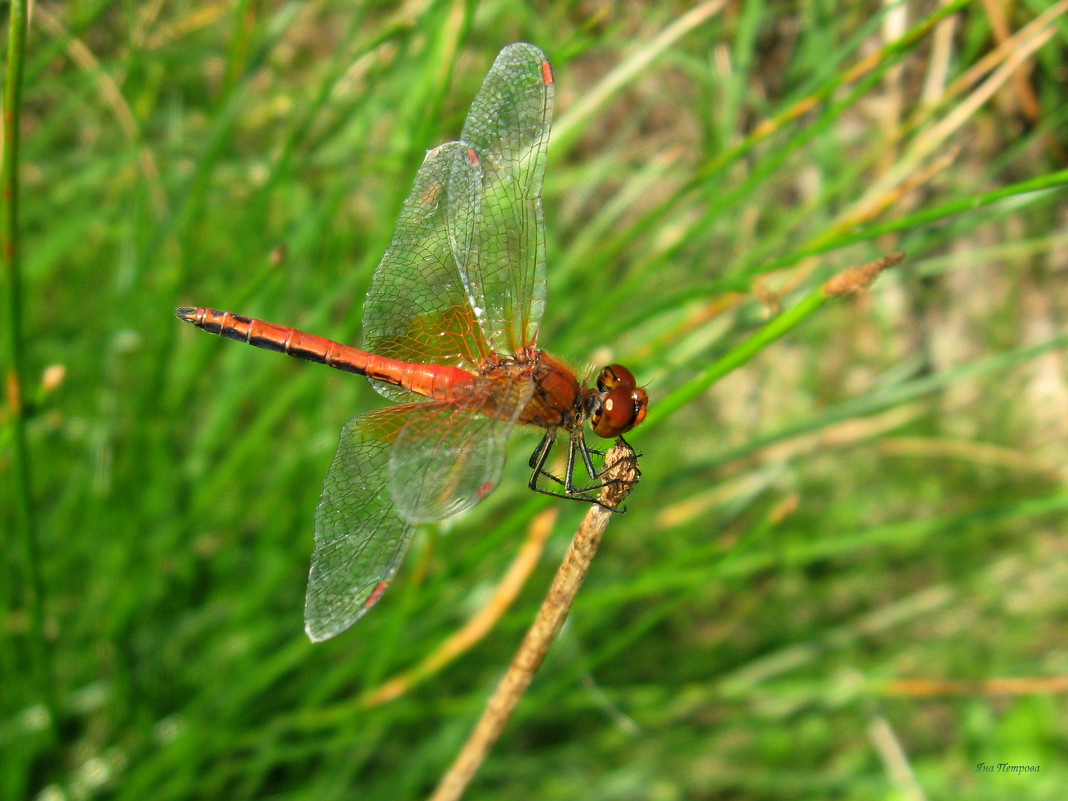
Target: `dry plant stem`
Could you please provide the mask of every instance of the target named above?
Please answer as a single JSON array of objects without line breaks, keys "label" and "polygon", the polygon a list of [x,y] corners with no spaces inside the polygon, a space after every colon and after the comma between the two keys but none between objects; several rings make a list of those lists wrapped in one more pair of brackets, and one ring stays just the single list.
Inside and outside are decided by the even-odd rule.
[{"label": "dry plant stem", "polygon": [[[564,622],[598,548],[604,531],[613,514],[610,509],[594,505],[589,510],[575,536],[535,620],[467,742],[431,797],[429,801],[454,801],[460,797],[505,727]],[[605,464],[610,465],[603,476],[608,482],[602,491],[601,504],[616,509],[639,478],[635,452],[620,438],[605,456]]]},{"label": "dry plant stem", "polygon": [[879,695],[894,697],[899,696],[914,698],[966,696],[1011,696],[1068,694],[1068,677],[1054,677],[996,678],[978,681],[956,681],[916,679],[905,679],[889,681],[876,688]]},{"label": "dry plant stem", "polygon": [[363,707],[371,707],[394,700],[405,693],[418,682],[438,671],[467,651],[488,634],[499,619],[511,606],[536,566],[558,514],[558,509],[553,506],[532,519],[527,539],[489,603],[462,628],[413,669],[397,675],[360,696],[358,704]]}]

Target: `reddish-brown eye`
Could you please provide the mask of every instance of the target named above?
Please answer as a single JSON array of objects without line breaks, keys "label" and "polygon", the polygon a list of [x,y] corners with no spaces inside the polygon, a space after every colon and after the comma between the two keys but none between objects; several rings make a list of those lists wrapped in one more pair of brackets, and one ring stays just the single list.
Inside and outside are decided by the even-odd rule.
[{"label": "reddish-brown eye", "polygon": [[603,393],[601,405],[593,413],[590,418],[591,427],[598,436],[605,438],[613,438],[629,431],[645,419],[648,405],[648,398],[644,389],[636,388],[633,374],[626,368],[619,365],[611,365],[602,370],[597,382],[598,390]]},{"label": "reddish-brown eye", "polygon": [[602,369],[597,381],[598,390],[602,392],[616,388],[618,386],[625,386],[631,388],[636,387],[636,380],[629,369],[621,365],[613,364]]}]

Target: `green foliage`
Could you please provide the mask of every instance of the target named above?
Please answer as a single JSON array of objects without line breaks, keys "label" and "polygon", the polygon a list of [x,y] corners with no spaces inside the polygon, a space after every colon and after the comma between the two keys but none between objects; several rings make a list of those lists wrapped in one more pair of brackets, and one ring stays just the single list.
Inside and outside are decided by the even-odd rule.
[{"label": "green foliage", "polygon": [[[365,708],[364,693],[424,660],[485,603],[547,500],[527,493],[525,462],[535,437],[515,436],[502,487],[470,514],[419,534],[393,589],[347,634],[313,647],[301,627],[315,501],[345,420],[382,402],[361,379],[205,336],[173,319],[175,305],[212,305],[356,343],[364,294],[425,150],[455,137],[479,82],[503,44],[531,40],[554,60],[557,116],[547,166],[548,302],[539,344],[580,367],[623,361],[651,393],[650,421],[629,438],[642,453],[643,479],[611,526],[569,623],[467,798],[1057,798],[1065,785],[1066,546],[1065,215],[1064,15],[1017,67],[998,56],[993,4],[954,3],[923,19],[912,5],[726,3],[716,14],[690,4],[426,3],[53,4],[33,11],[24,66],[20,232],[29,479],[45,608],[41,628],[23,604],[28,568],[15,543],[15,501],[4,491],[0,797],[151,799],[403,799],[425,797],[455,755],[531,618],[583,509],[563,502],[545,555],[516,602],[484,640],[389,703]],[[909,255],[862,296],[814,303],[831,275],[897,250]],[[1021,32],[1048,4],[1005,5],[1008,33]],[[11,487],[12,418],[0,426],[0,484]],[[977,762],[1039,765],[1038,774],[974,773]],[[47,713],[36,669],[47,674],[58,718]],[[66,370],[59,386],[40,385],[50,364]]]}]

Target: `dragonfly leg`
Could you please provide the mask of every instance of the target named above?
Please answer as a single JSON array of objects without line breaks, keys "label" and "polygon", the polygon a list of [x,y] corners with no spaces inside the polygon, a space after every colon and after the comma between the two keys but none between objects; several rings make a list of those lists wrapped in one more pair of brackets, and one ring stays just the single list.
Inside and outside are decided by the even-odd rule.
[{"label": "dragonfly leg", "polygon": [[583,494],[602,487],[599,485],[581,490],[576,489],[573,484],[573,477],[576,451],[581,455],[583,463],[591,479],[595,480],[599,478],[599,473],[593,466],[590,455],[590,450],[581,431],[571,432],[569,439],[568,454],[565,476],[565,491],[568,495]]},{"label": "dragonfly leg", "polygon": [[[590,454],[603,455],[598,452],[588,448],[581,431],[569,433],[568,454],[563,478],[557,476],[545,468],[550,453],[555,442],[556,434],[554,429],[546,433],[532,455],[529,462],[532,472],[528,485],[531,490],[543,494],[585,502],[601,504],[595,493],[606,485],[603,481],[587,487],[575,487],[573,477],[578,456],[592,480],[599,480],[603,472],[599,472],[593,464]],[[558,490],[542,488],[538,481],[543,477],[559,486]]]},{"label": "dragonfly leg", "polygon": [[556,434],[556,429],[549,429],[530,457],[529,466],[532,471],[528,484],[529,489],[545,494],[556,495],[561,493],[541,489],[538,485],[539,478],[543,476],[563,486],[565,482],[545,469],[546,462],[555,442]]},{"label": "dragonfly leg", "polygon": [[529,461],[529,467],[533,470],[529,485],[530,489],[535,489],[535,484],[539,475],[546,475],[551,478],[558,480],[556,477],[549,474],[544,471],[544,466],[546,461],[555,441],[556,433],[555,429],[548,429],[537,447],[532,454]]},{"label": "dragonfly leg", "polygon": [[[577,490],[573,485],[572,476],[574,465],[576,448],[573,435],[569,440],[568,455],[564,479],[547,470],[545,466],[556,439],[556,429],[547,432],[531,456],[529,463],[532,471],[528,486],[532,491],[555,496],[591,502],[597,502],[594,497],[584,497],[590,490]],[[546,489],[539,486],[539,480],[543,477],[559,485],[561,491]],[[597,477],[590,463],[591,476]],[[585,461],[589,464],[589,458],[585,455]]]}]

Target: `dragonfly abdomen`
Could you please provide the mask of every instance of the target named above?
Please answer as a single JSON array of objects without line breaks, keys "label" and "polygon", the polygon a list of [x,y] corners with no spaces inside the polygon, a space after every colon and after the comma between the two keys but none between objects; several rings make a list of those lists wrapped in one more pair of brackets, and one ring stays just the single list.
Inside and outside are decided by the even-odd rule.
[{"label": "dragonfly abdomen", "polygon": [[450,365],[422,364],[401,361],[374,354],[292,328],[210,308],[179,307],[176,311],[176,317],[210,333],[272,351],[283,353],[301,359],[399,386],[426,397],[444,400],[452,397],[452,387],[475,378],[472,373]]}]

